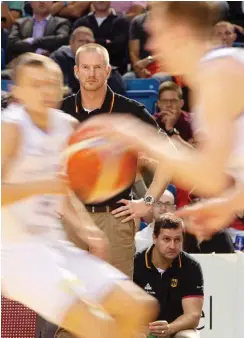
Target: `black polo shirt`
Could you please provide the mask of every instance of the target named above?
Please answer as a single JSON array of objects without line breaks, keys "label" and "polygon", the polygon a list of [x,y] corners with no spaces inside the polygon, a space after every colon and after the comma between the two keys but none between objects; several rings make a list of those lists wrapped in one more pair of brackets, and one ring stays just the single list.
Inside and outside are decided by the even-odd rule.
[{"label": "black polo shirt", "polygon": [[203,297],[203,277],[200,264],[188,254],[182,251],[178,257],[173,262],[170,268],[168,268],[162,275],[157,269],[152,262],[152,256],[153,246],[148,249],[143,251],[135,256],[134,263],[134,282],[158,300],[160,305],[160,312],[157,320],[165,320],[171,323],[183,314],[182,301],[183,298],[192,297]]},{"label": "black polo shirt", "polygon": [[[65,113],[69,114],[77,119],[81,122],[85,121],[91,117],[104,113],[108,113],[110,110],[113,97],[113,92],[108,85],[106,95],[103,103],[100,109],[97,109],[88,113],[82,106],[82,102],[80,90],[77,94],[74,94],[64,99],[62,105],[62,109]],[[146,111],[145,106],[138,102],[127,98],[121,95],[114,93],[114,102],[113,107],[111,113],[120,113],[131,114],[136,117],[153,126],[158,127],[157,123],[147,110]],[[123,198],[126,199],[130,199],[131,186],[129,188],[113,198],[96,205],[102,206],[108,205],[115,205],[116,202]]]}]

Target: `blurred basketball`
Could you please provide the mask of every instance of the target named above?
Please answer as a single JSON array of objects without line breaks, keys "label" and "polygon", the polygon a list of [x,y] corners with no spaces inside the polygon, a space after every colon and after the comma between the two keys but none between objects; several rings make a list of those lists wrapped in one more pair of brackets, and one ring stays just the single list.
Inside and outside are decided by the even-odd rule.
[{"label": "blurred basketball", "polygon": [[104,201],[115,196],[133,184],[136,175],[137,165],[137,156],[135,152],[129,149],[122,148],[122,146],[100,136],[95,136],[97,131],[89,129],[84,130],[78,129],[71,136],[69,140],[69,145],[65,152],[66,156],[67,174],[69,178],[71,187],[78,197],[86,204],[97,203]]}]

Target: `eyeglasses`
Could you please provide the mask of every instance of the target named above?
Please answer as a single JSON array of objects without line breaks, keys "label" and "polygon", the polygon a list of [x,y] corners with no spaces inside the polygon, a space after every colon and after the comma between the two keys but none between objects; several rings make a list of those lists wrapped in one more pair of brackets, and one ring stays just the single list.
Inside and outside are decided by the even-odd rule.
[{"label": "eyeglasses", "polygon": [[165,105],[169,103],[170,104],[175,105],[181,100],[177,99],[161,99],[159,100],[162,104],[166,104]]},{"label": "eyeglasses", "polygon": [[176,205],[169,202],[157,202],[155,205],[155,207],[161,208],[169,210],[176,210]]}]

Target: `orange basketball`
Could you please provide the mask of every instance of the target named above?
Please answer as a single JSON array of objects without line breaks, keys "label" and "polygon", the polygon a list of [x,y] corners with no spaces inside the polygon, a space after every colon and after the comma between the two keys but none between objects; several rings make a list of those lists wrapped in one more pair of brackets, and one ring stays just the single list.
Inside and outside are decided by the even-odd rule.
[{"label": "orange basketball", "polygon": [[124,149],[119,145],[100,136],[93,136],[97,134],[94,130],[88,129],[85,130],[79,129],[74,132],[70,138],[68,147],[65,152],[67,160],[67,174],[69,178],[71,187],[78,197],[86,204],[97,203],[104,201],[115,196],[133,184],[136,175],[137,165],[137,156],[135,152],[129,149]]}]

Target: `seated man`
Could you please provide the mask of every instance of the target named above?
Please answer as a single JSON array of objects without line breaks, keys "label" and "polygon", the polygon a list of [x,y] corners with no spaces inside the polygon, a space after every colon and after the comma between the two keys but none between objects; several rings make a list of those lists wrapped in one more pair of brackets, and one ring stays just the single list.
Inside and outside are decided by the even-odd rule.
[{"label": "seated man", "polygon": [[193,135],[191,127],[190,118],[188,113],[182,110],[184,104],[184,100],[182,98],[182,89],[175,83],[171,81],[168,81],[161,84],[159,88],[158,98],[158,102],[157,104],[160,112],[156,115],[157,121],[161,129],[162,129],[171,137],[178,136],[178,141],[182,141],[184,143],[188,142],[193,143]]},{"label": "seated man", "polygon": [[236,33],[235,32],[235,26],[230,23],[225,21],[221,21],[216,24],[214,28],[214,44],[215,42],[217,46],[226,47],[232,47],[232,46],[235,41],[237,37]]},{"label": "seated man", "polygon": [[71,27],[69,21],[65,19],[51,16],[50,13],[52,2],[48,1],[33,1],[31,4],[33,11],[33,17],[25,17],[17,20],[13,25],[9,37],[8,46],[12,59],[23,53],[30,52],[34,52],[45,55],[48,55],[61,46],[68,43],[69,36]]},{"label": "seated man", "polygon": [[145,47],[147,41],[148,35],[145,29],[145,24],[148,14],[149,13],[144,13],[137,16],[132,20],[130,27],[129,40],[129,51],[131,63],[134,71],[133,72],[129,72],[124,75],[125,78],[149,78],[153,77],[158,79],[161,82],[168,80],[171,78],[168,74],[161,72],[161,64],[160,66],[153,55],[152,57]]},{"label": "seated man", "polygon": [[152,236],[153,234],[155,221],[160,220],[160,218],[163,214],[168,212],[172,212],[176,209],[175,200],[173,193],[166,189],[160,198],[158,202],[154,205],[153,210],[153,220],[150,224],[140,231],[137,232],[135,236],[136,250],[136,252],[140,252],[140,251],[144,250],[153,244],[153,240]]},{"label": "seated man", "polygon": [[112,1],[111,3],[111,7],[114,9],[117,14],[126,15],[130,20],[134,18],[136,16],[143,13],[145,10],[147,6],[147,1]]},{"label": "seated man", "polygon": [[153,234],[153,245],[147,249],[137,254],[134,261],[134,282],[150,294],[157,298],[160,304],[160,313],[156,322],[149,323],[148,334],[162,338],[166,337],[183,338],[190,338],[200,337],[196,329],[200,320],[203,304],[203,277],[200,264],[182,250],[184,231],[183,220],[170,213],[166,213],[155,224]]},{"label": "seated man", "polygon": [[[84,26],[80,26],[74,30],[70,37],[70,45],[61,46],[59,49],[52,53],[50,57],[59,65],[63,73],[64,77],[64,84],[70,88],[72,93],[77,93],[80,88],[79,82],[74,74],[75,58],[75,54],[79,47],[83,46],[85,44],[92,43],[95,41],[93,31],[89,28]],[[108,80],[108,84],[115,93],[122,94],[125,89],[124,83],[122,77],[116,69],[112,69],[110,77]]]},{"label": "seated man", "polygon": [[93,1],[92,4],[94,11],[85,16],[80,18],[76,20],[72,28],[75,29],[78,27],[83,26],[89,27],[93,31],[96,43],[101,45],[107,49],[108,51],[111,62],[111,65],[117,67],[120,73],[122,74],[126,71],[127,67],[128,59],[127,61],[128,47],[129,21],[125,16],[115,14],[115,11],[111,7],[109,1]]},{"label": "seated man", "polygon": [[10,30],[12,26],[15,21],[16,20],[22,17],[24,13],[24,1],[1,1],[1,29],[5,28],[9,30]]},{"label": "seated man", "polygon": [[80,17],[81,17],[89,13],[90,9],[90,2],[88,1],[52,1],[51,13],[53,16],[57,16],[69,19],[69,21],[73,22]]}]

